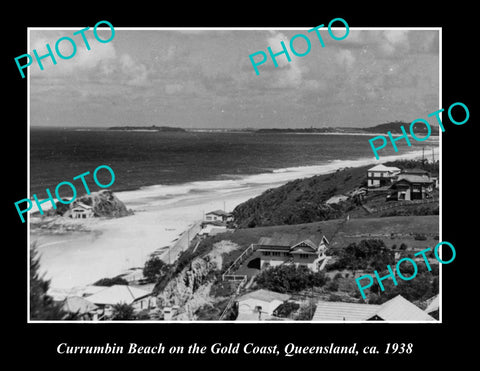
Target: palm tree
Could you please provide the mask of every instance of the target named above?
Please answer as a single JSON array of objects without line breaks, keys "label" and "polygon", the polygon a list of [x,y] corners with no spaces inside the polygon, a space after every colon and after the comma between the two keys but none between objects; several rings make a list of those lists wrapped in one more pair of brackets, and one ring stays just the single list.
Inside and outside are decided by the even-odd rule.
[{"label": "palm tree", "polygon": [[113,306],[112,316],[111,319],[114,320],[132,320],[136,319],[136,316],[135,316],[133,307],[131,305],[124,303],[120,303]]}]

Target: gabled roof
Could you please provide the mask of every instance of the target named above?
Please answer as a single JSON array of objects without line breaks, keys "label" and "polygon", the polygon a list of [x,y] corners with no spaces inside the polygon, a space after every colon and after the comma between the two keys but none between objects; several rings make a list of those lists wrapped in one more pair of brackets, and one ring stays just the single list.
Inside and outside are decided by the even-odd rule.
[{"label": "gabled roof", "polygon": [[70,296],[72,297],[67,297],[63,303],[62,308],[65,311],[71,313],[76,313],[82,315],[93,311],[98,308],[96,305],[89,301],[84,298],[77,296]]},{"label": "gabled roof", "polygon": [[382,164],[379,164],[367,170],[368,171],[400,171],[402,170],[396,167],[388,167]]},{"label": "gabled roof", "polygon": [[398,183],[402,181],[405,181],[411,183],[420,183],[429,184],[433,182],[430,178],[431,177],[421,175],[409,174],[400,174],[396,183]]},{"label": "gabled roof", "polygon": [[388,321],[432,321],[436,320],[424,311],[412,303],[404,298],[400,295],[397,295],[396,297],[382,304],[379,310],[374,314],[383,320]]},{"label": "gabled roof", "polygon": [[387,321],[429,321],[436,320],[424,311],[398,294],[395,298],[389,300],[381,305],[357,303],[331,302],[319,301],[312,321],[365,321],[378,318]]},{"label": "gabled roof", "polygon": [[263,289],[259,289],[259,290],[254,291],[241,296],[241,297],[237,298],[238,303],[239,302],[244,301],[249,299],[253,299],[266,302],[271,302],[275,300],[284,301],[289,300],[291,296],[287,294],[283,294],[276,292],[268,290]]},{"label": "gabled roof", "polygon": [[113,305],[121,303],[131,304],[138,299],[142,298],[151,294],[149,291],[126,285],[114,285],[89,296],[86,297],[87,300],[95,304],[104,305]]},{"label": "gabled roof", "polygon": [[380,305],[357,303],[331,302],[319,301],[318,303],[312,321],[364,321],[368,318],[372,317],[380,307]]},{"label": "gabled roof", "polygon": [[431,300],[430,302],[424,312],[431,313],[438,310],[439,310],[439,296],[437,293],[437,295],[430,299]]},{"label": "gabled roof", "polygon": [[414,169],[404,169],[402,172],[402,174],[414,174],[418,175],[427,174],[428,176],[429,172],[429,171],[417,168],[412,168]]},{"label": "gabled roof", "polygon": [[73,209],[78,207],[83,208],[88,210],[93,208],[92,206],[88,205],[85,204],[81,202],[78,202],[72,207]]},{"label": "gabled roof", "polygon": [[295,251],[296,250],[300,250],[308,252],[310,249],[312,252],[316,252],[318,249],[318,248],[309,238],[298,243],[291,247],[291,252]]}]

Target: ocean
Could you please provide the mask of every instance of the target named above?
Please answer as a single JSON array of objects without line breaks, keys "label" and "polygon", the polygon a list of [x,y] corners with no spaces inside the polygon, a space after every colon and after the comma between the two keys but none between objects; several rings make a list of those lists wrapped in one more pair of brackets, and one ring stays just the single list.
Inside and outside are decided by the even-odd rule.
[{"label": "ocean", "polygon": [[[82,220],[58,219],[49,228],[30,228],[30,242],[36,245],[41,257],[41,270],[51,282],[51,287],[60,297],[74,288],[83,287],[105,277],[113,277],[135,267],[142,267],[152,253],[160,253],[163,260],[167,262],[179,255],[186,246],[185,231],[198,227],[206,212],[218,209],[232,210],[241,203],[267,190],[295,179],[332,172],[340,168],[360,166],[377,163],[369,144],[367,135],[334,135],[237,132],[156,132],[60,129],[33,129],[30,135],[30,193],[41,199],[48,197],[44,188],[49,188],[53,195],[57,183],[64,181],[72,181],[79,195],[83,194],[83,187],[80,180],[71,179],[89,170],[91,174],[100,165],[109,165],[115,171],[115,183],[109,188],[135,214],[121,218],[95,218]],[[438,141],[432,139],[409,147],[400,143],[399,153],[395,153],[391,147],[381,153],[381,161],[403,158],[414,158],[422,155],[422,147],[426,147],[425,154],[431,156],[431,148],[437,147],[434,155],[438,159]],[[67,231],[64,226],[77,226],[84,225],[87,231]],[[90,174],[85,180],[92,191],[98,190]],[[72,196],[62,192],[68,187],[62,187],[61,196],[67,199]],[[110,182],[108,177],[102,184]]]},{"label": "ocean", "polygon": [[[301,177],[304,172],[308,175],[318,166],[325,170],[376,162],[368,140],[372,136],[364,135],[313,134],[236,132],[159,132],[70,129],[48,129],[32,128],[30,136],[30,194],[37,194],[40,199],[46,198],[45,187],[53,192],[59,182],[70,181],[76,176],[87,171],[91,173],[100,165],[105,164],[114,170],[116,178],[110,189],[115,192],[136,190],[151,186],[170,186],[181,185],[193,191],[187,184],[200,186],[199,182],[223,181],[225,185],[236,186],[247,181],[270,181],[274,184],[283,179],[288,180],[293,176]],[[431,158],[431,147],[437,147],[435,155],[438,159],[438,138],[419,143],[412,140],[413,145],[409,148],[403,140],[399,144],[399,152],[395,153],[391,145],[380,151],[381,160],[421,151],[422,147],[427,147],[425,154]],[[90,174],[86,179],[92,190],[98,190]],[[84,191],[78,179],[74,184],[79,186],[79,192]]]}]

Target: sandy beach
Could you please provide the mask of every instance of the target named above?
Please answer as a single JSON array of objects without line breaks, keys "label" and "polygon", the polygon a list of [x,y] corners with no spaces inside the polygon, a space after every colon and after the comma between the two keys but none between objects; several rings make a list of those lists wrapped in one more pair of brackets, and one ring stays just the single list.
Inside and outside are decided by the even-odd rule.
[{"label": "sandy beach", "polygon": [[[61,292],[70,292],[75,289],[92,283],[101,278],[115,276],[135,267],[142,267],[150,254],[156,251],[163,251],[162,259],[168,263],[168,246],[172,245],[187,229],[203,219],[203,213],[218,209],[232,210],[239,204],[260,194],[267,189],[279,186],[294,179],[332,172],[342,167],[364,166],[375,162],[371,158],[348,161],[334,161],[323,165],[281,169],[272,173],[244,176],[235,179],[195,182],[169,186],[161,185],[145,187],[134,191],[119,192],[115,194],[129,209],[133,209],[135,215],[114,219],[96,218],[80,222],[90,231],[58,233],[54,231],[31,229],[30,242],[36,242],[37,248],[41,255],[41,269],[51,281],[51,290]],[[400,157],[408,159],[420,157],[422,152],[413,152]],[[401,156],[382,157],[381,163]]]}]

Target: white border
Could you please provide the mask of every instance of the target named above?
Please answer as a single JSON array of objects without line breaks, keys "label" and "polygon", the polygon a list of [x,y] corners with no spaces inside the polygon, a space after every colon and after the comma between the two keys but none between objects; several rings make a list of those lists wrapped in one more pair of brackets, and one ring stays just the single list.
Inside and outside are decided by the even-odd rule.
[{"label": "white border", "polygon": [[[443,324],[442,295],[442,264],[439,263],[439,300],[440,316],[438,321],[319,321],[222,321],[218,320],[208,321],[138,321],[134,320],[122,321],[85,321],[63,320],[30,320],[30,219],[27,215],[27,324],[34,324],[38,323],[85,324],[158,324],[166,323],[183,324],[264,324],[268,325],[279,324],[315,325],[330,324],[403,324],[407,323],[422,324]],[[255,31],[280,30],[308,30],[313,27],[280,27],[269,26],[265,27],[117,27],[115,31],[121,30],[130,31],[232,31],[236,30]],[[370,31],[397,30],[424,31],[439,31],[439,109],[442,108],[442,27],[349,27],[350,30]],[[30,76],[28,72],[27,77],[27,194],[30,199]],[[439,241],[443,241],[442,236],[442,216],[443,212],[442,205],[443,194],[442,147],[442,132],[439,130],[439,182],[440,186],[439,199]],[[45,30],[78,30],[83,27],[27,27],[27,50],[30,51],[30,31]],[[97,27],[101,30],[109,30],[109,27]],[[346,27],[331,27],[331,29],[343,29]],[[442,113],[439,114],[443,120]]]}]

